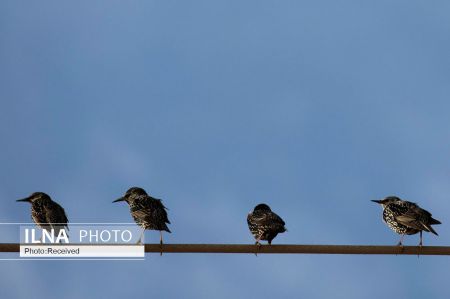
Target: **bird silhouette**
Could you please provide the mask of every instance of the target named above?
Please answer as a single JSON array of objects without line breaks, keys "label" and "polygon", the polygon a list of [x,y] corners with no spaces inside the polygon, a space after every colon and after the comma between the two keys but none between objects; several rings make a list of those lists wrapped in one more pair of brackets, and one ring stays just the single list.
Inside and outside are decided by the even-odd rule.
[{"label": "bird silhouette", "polygon": [[131,215],[136,223],[143,228],[138,244],[140,244],[145,230],[156,230],[160,231],[160,238],[161,256],[162,254],[162,248],[163,242],[162,231],[171,232],[167,226],[170,222],[168,219],[166,208],[162,203],[160,199],[153,198],[152,196],[148,195],[144,189],[137,187],[132,187],[126,191],[125,195],[112,202],[117,202],[124,201],[128,203]]},{"label": "bird silhouette", "polygon": [[402,246],[403,239],[404,235],[412,235],[420,232],[420,239],[419,246],[422,246],[423,242],[422,237],[422,232],[425,231],[438,235],[431,225],[441,224],[441,222],[433,218],[431,213],[421,208],[415,203],[403,200],[395,196],[389,196],[381,200],[372,200],[372,201],[381,205],[383,209],[383,220],[392,230],[401,235],[398,245]]},{"label": "bird silhouette", "polygon": [[267,240],[269,245],[270,245],[272,241],[278,234],[286,231],[285,223],[280,216],[273,212],[268,205],[264,204],[258,204],[253,211],[248,214],[247,219],[248,226],[250,231],[253,235],[256,241],[255,243],[257,251],[255,255],[261,246],[260,241],[263,240]]},{"label": "bird silhouette", "polygon": [[61,230],[68,229],[68,219],[66,215],[65,210],[57,203],[50,198],[50,196],[45,193],[41,192],[36,192],[25,198],[17,200],[17,202],[27,202],[31,203],[31,217],[37,226],[48,231],[52,229],[57,237]]}]

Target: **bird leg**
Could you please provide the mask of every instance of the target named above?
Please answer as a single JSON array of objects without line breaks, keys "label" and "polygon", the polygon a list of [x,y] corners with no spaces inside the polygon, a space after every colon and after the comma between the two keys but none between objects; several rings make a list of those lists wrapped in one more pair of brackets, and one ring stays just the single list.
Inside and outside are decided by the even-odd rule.
[{"label": "bird leg", "polygon": [[255,249],[255,256],[257,256],[258,252],[259,251],[261,246],[262,246],[260,242],[259,242],[261,237],[259,237],[256,239],[255,246],[256,246]]},{"label": "bird leg", "polygon": [[[67,234],[65,234],[67,237],[68,239],[69,237],[65,228],[63,227],[65,226],[55,226],[51,228],[54,229],[53,233],[53,237],[56,238],[59,236],[61,231],[63,231]],[[59,242],[61,244],[63,243],[63,239],[60,239]]]},{"label": "bird leg", "polygon": [[402,241],[403,243],[404,234],[402,234],[400,240],[397,244],[397,245],[399,249],[399,253],[402,253],[404,249],[403,245]]},{"label": "bird leg", "polygon": [[42,232],[40,240],[41,244],[45,243],[44,242],[44,231],[48,231],[47,228],[47,226],[43,226],[45,227],[42,227],[42,231],[40,232]]},{"label": "bird leg", "polygon": [[420,232],[420,240],[419,244],[418,255],[417,255],[419,259],[420,252],[422,248],[423,243],[422,236],[422,229]]},{"label": "bird leg", "polygon": [[163,250],[163,242],[162,231],[160,231],[160,256],[162,256]]},{"label": "bird leg", "polygon": [[136,244],[138,245],[142,245],[142,240],[145,230],[145,229],[144,227],[141,233],[140,237]]},{"label": "bird leg", "polygon": [[402,234],[400,240],[397,245],[398,246],[403,247],[402,241],[403,243],[404,234]]}]

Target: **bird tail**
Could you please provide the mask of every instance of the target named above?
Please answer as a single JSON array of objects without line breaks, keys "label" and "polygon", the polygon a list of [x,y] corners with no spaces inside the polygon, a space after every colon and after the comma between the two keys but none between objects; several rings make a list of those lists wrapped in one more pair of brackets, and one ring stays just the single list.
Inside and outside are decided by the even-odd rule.
[{"label": "bird tail", "polygon": [[442,224],[441,223],[440,221],[433,218],[431,218],[430,221],[430,225],[438,224]]},{"label": "bird tail", "polygon": [[163,230],[169,233],[171,233],[170,229],[167,227],[167,226],[166,224]]},{"label": "bird tail", "polygon": [[432,226],[427,224],[426,226],[425,223],[423,226],[430,232],[438,236],[438,233],[431,227]]}]

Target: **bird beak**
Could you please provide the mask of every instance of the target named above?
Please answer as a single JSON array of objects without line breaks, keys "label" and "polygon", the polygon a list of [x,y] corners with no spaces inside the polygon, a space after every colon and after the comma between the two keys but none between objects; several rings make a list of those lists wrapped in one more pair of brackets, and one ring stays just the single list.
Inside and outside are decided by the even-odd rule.
[{"label": "bird beak", "polygon": [[121,201],[125,201],[125,199],[126,198],[123,197],[119,198],[113,201],[113,203]]},{"label": "bird beak", "polygon": [[30,198],[28,196],[27,198],[22,198],[24,199],[15,200],[18,202],[31,202]]},{"label": "bird beak", "polygon": [[381,204],[381,200],[371,200],[371,201],[376,203]]}]

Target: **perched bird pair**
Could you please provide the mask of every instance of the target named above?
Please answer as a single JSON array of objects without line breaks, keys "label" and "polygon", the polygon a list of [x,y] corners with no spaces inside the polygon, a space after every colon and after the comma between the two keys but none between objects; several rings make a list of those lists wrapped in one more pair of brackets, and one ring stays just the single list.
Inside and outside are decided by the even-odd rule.
[{"label": "perched bird pair", "polygon": [[383,209],[383,215],[382,217],[385,223],[395,232],[401,235],[398,245],[402,246],[403,239],[404,235],[412,235],[420,232],[420,239],[419,246],[422,246],[423,242],[422,237],[422,232],[425,231],[438,235],[431,225],[441,224],[441,222],[433,218],[431,213],[421,208],[415,203],[403,200],[395,196],[390,196],[380,200],[372,200],[372,201],[381,205]]},{"label": "perched bird pair", "polygon": [[[171,232],[166,224],[170,224],[166,210],[160,199],[153,198],[146,193],[144,189],[136,187],[132,187],[126,192],[124,196],[113,202],[126,201],[129,205],[131,214],[136,223],[143,228],[138,244],[141,242],[145,229],[152,230],[160,230],[160,239],[161,249],[163,244],[162,235],[162,231]],[[68,228],[67,224],[68,220],[64,210],[60,205],[52,200],[49,195],[42,192],[36,192],[26,198],[16,201],[31,202],[31,215],[33,220],[37,226],[43,229],[54,229],[57,236],[60,229]]]},{"label": "perched bird pair", "polygon": [[[438,235],[436,231],[433,229],[432,225],[441,224],[441,222],[433,218],[431,213],[421,208],[415,203],[402,200],[395,196],[390,196],[380,200],[371,200],[383,206],[383,220],[392,230],[401,235],[398,245],[402,246],[404,235],[412,235],[418,233],[420,234],[420,239],[419,246],[423,245],[422,233],[425,231]],[[255,236],[257,248],[259,248],[261,240],[267,240],[269,244],[276,237],[278,233],[286,232],[285,223],[278,215],[271,211],[270,207],[265,204],[260,204],[255,207],[253,212],[249,213],[247,219],[248,225],[251,232]]]}]

